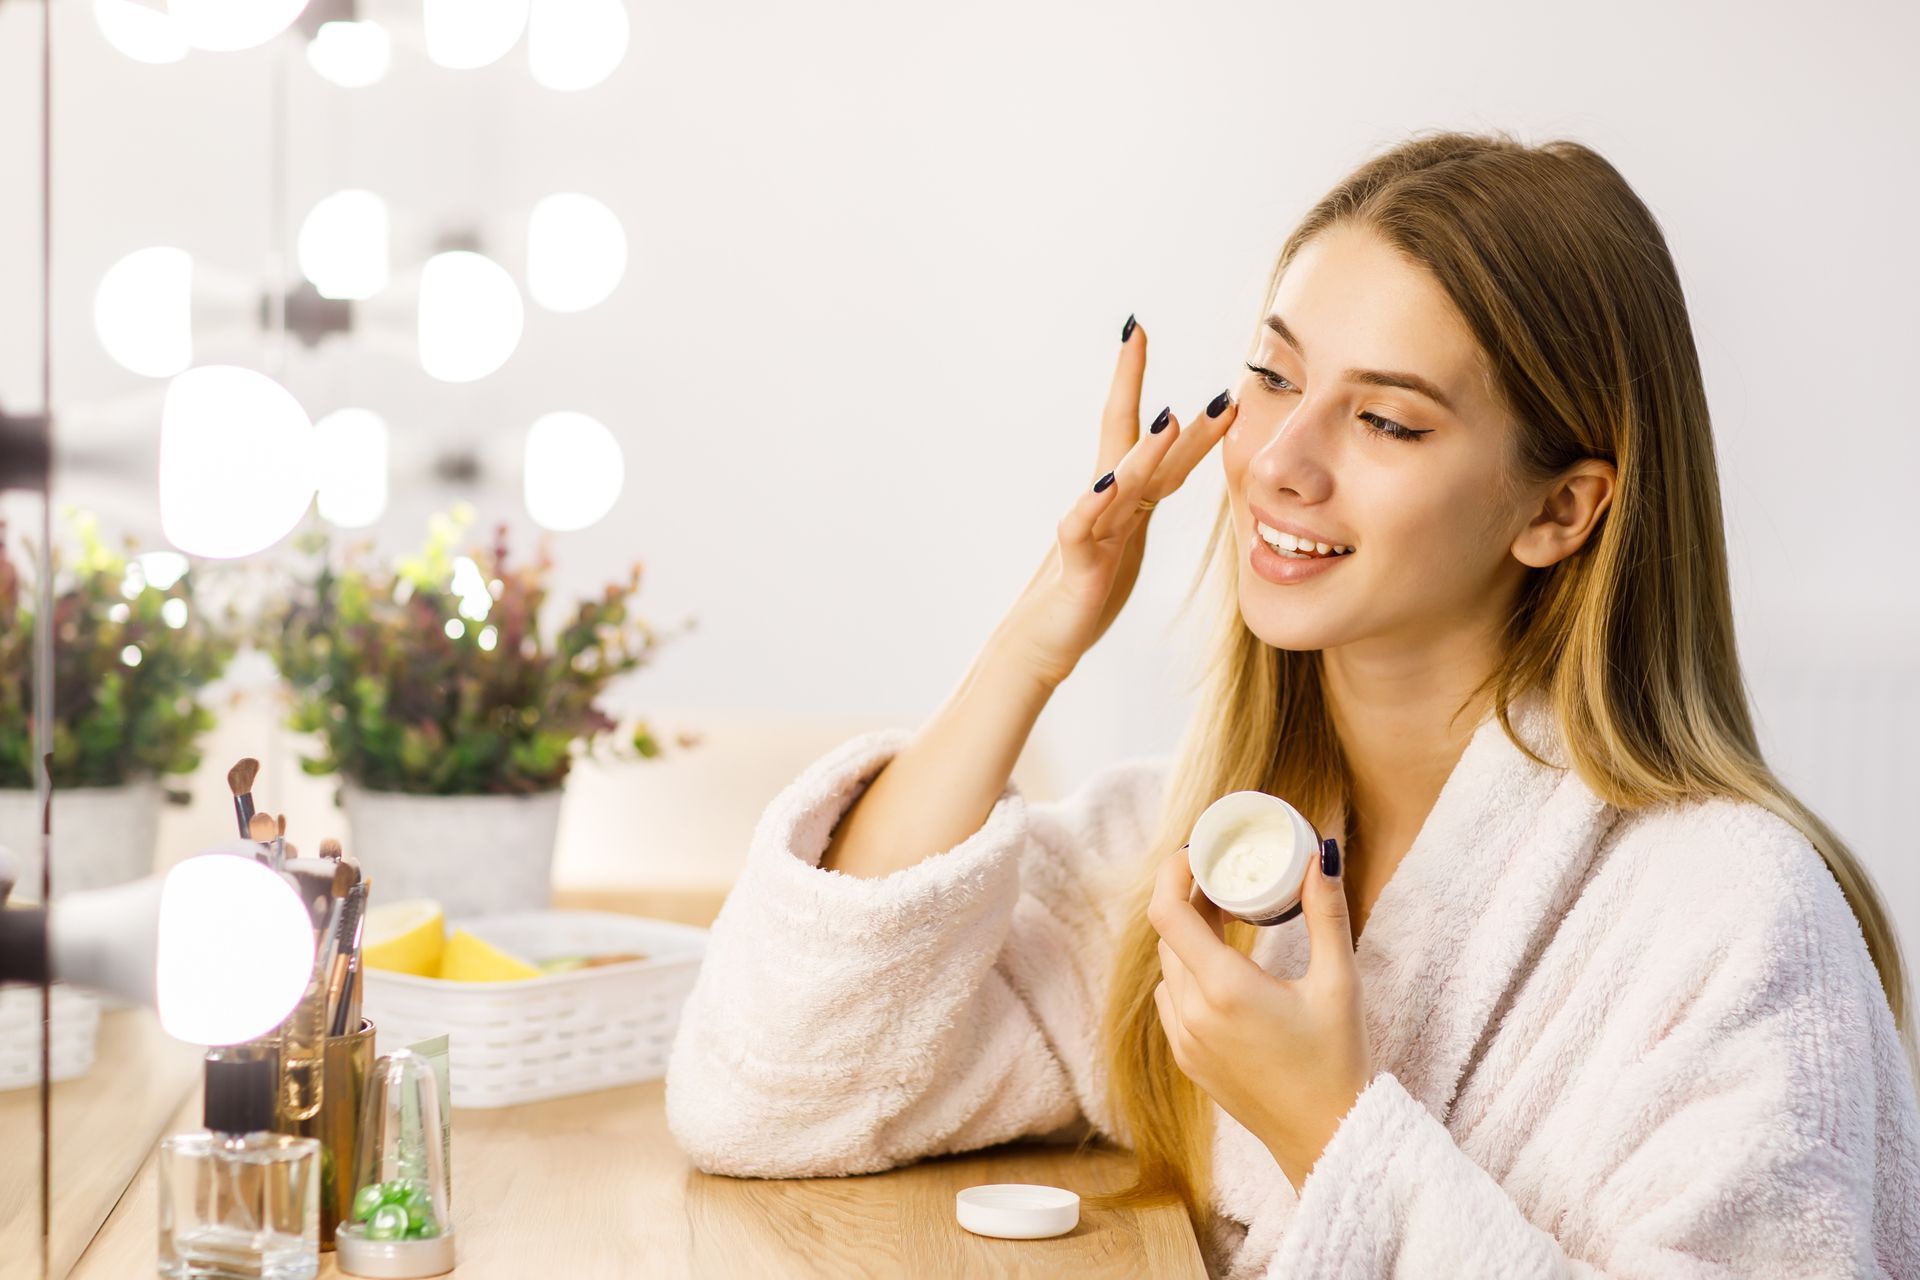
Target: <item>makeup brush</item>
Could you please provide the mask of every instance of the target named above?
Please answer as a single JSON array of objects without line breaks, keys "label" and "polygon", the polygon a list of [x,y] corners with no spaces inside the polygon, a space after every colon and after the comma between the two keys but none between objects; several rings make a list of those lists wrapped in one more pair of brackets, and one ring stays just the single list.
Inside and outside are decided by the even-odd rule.
[{"label": "makeup brush", "polygon": [[248,837],[261,846],[262,854],[268,864],[276,870],[284,870],[284,859],[276,845],[276,824],[271,816],[263,813],[254,813],[250,819]]},{"label": "makeup brush", "polygon": [[230,788],[234,796],[239,833],[242,838],[251,838],[251,821],[254,811],[251,789],[260,768],[259,760],[249,757],[241,760],[230,769],[227,776]]},{"label": "makeup brush", "polygon": [[357,884],[347,893],[335,933],[335,945],[329,978],[328,1028],[331,1036],[345,1035],[346,1007],[354,955],[358,948],[365,895],[363,886]]}]

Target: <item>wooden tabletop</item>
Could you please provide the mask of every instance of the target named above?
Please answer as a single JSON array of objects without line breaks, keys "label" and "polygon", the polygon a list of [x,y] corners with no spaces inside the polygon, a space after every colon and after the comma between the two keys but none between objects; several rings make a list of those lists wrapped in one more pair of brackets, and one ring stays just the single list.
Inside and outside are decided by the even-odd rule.
[{"label": "wooden tabletop", "polygon": [[[1133,1212],[1084,1209],[1076,1231],[1050,1240],[1012,1241],[973,1236],[954,1221],[954,1194],[964,1187],[991,1182],[1039,1182],[1088,1193],[1118,1188],[1129,1172],[1130,1159],[1115,1149],[1015,1144],[857,1177],[785,1180],[733,1179],[694,1171],[665,1128],[663,1082],[648,1083],[504,1109],[454,1111],[454,1207],[459,1263],[452,1275],[463,1280],[644,1276],[1140,1276],[1205,1278],[1204,1267],[1184,1212],[1173,1206]],[[71,1274],[78,1280],[119,1280],[156,1273],[156,1180],[151,1158]],[[182,1109],[175,1129],[196,1127],[198,1096]],[[339,1276],[333,1252],[322,1253],[321,1277]]]}]

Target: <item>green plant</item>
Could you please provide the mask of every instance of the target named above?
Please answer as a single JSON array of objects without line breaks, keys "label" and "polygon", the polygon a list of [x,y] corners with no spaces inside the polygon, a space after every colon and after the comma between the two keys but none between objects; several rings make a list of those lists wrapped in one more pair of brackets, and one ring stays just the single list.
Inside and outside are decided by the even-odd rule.
[{"label": "green plant", "polygon": [[[594,599],[585,600],[549,641],[538,629],[552,558],[545,545],[532,565],[510,564],[503,523],[490,546],[458,557],[453,551],[472,514],[466,507],[433,518],[424,550],[387,569],[362,543],[336,557],[325,532],[304,533],[297,541],[318,567],[265,612],[261,642],[293,689],[292,728],[317,734],[321,752],[301,762],[307,773],[341,775],[368,789],[433,794],[525,794],[559,787],[570,769],[576,743],[590,750],[618,726],[595,702],[613,679],[646,664],[661,641],[654,629],[630,611],[644,565]],[[627,740],[639,757],[654,757],[662,750],[643,720]]]},{"label": "green plant", "polygon": [[[213,725],[213,713],[198,700],[198,691],[220,674],[233,655],[237,638],[228,618],[213,619],[194,597],[191,567],[155,580],[128,540],[126,555],[111,549],[100,538],[97,518],[70,508],[63,513],[80,540],[79,561],[67,570],[53,556],[53,780],[57,787],[114,786],[148,775],[190,773],[200,764],[199,738]],[[0,788],[34,787],[33,692],[34,591],[10,559],[0,554],[0,670],[10,674],[0,682]]]}]

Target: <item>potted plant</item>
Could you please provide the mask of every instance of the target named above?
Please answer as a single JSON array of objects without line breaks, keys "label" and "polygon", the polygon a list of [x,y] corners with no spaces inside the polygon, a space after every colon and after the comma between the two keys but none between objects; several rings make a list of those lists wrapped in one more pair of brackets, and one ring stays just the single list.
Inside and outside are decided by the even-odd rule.
[{"label": "potted plant", "polygon": [[[152,872],[162,798],[185,803],[185,792],[163,790],[163,776],[192,773],[201,760],[200,741],[215,719],[198,692],[222,672],[234,652],[236,637],[226,615],[214,619],[195,595],[190,561],[170,551],[137,557],[130,539],[123,554],[104,544],[95,517],[70,509],[63,514],[79,540],[78,562],[64,568],[53,554],[54,702],[52,719],[53,837],[57,851],[51,880],[56,893],[108,886]],[[21,858],[21,892],[39,893],[40,814],[35,799],[33,642],[35,593],[12,561],[0,553],[0,667],[11,678],[0,682],[0,840]]]},{"label": "potted plant", "polygon": [[579,605],[550,636],[539,625],[553,559],[545,546],[530,565],[509,558],[506,525],[499,526],[491,546],[456,555],[456,546],[473,513],[465,507],[433,518],[424,550],[388,568],[361,542],[336,558],[324,532],[303,534],[297,545],[315,558],[315,568],[264,613],[262,644],[292,688],[291,728],[315,735],[318,752],[301,760],[307,773],[338,776],[353,851],[385,901],[434,897],[450,917],[547,906],[563,785],[576,755],[604,746],[615,755],[651,758],[662,752],[643,719],[616,745],[617,722],[596,704],[611,681],[649,662],[662,638],[630,609],[644,566]]}]

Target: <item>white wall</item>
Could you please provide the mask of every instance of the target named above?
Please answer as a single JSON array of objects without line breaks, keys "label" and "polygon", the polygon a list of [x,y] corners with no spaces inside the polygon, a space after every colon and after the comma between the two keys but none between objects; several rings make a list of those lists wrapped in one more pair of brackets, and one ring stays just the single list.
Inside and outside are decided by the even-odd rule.
[{"label": "white wall", "polygon": [[[456,497],[423,476],[439,443],[480,441],[505,464],[478,501],[485,513],[517,514],[516,436],[542,409],[581,408],[613,424],[628,453],[627,497],[598,528],[556,540],[564,576],[583,590],[644,557],[649,616],[701,625],[632,685],[633,702],[918,720],[943,697],[1046,547],[1055,519],[1085,481],[1120,322],[1135,311],[1153,334],[1147,397],[1188,414],[1234,377],[1271,256],[1304,208],[1355,163],[1417,127],[1507,128],[1529,141],[1571,135],[1612,158],[1662,220],[1686,287],[1715,415],[1744,643],[1776,760],[1857,843],[1920,948],[1920,860],[1898,799],[1920,764],[1913,725],[1920,620],[1906,527],[1920,451],[1904,375],[1920,342],[1911,210],[1920,189],[1920,84],[1908,72],[1920,11],[1888,0],[1811,10],[1782,3],[1547,5],[1517,3],[792,5],[634,5],[635,49],[612,81],[581,95],[554,95],[532,85],[520,50],[480,73],[441,72],[403,48],[387,84],[355,94],[289,66],[291,214],[342,184],[382,190],[410,217],[396,248],[419,258],[436,220],[486,216],[511,267],[513,220],[548,190],[586,190],[625,219],[637,258],[615,298],[584,316],[533,315],[526,343],[502,372],[469,389],[438,387],[404,361],[351,351],[291,352],[286,377],[315,414],[357,399],[396,415],[396,500],[384,539],[413,541],[424,513]],[[90,337],[89,292],[107,264],[146,243],[176,243],[239,272],[262,271],[270,245],[272,50],[144,68],[108,50],[78,0],[58,0],[56,399],[81,421],[83,405],[143,390]],[[1041,738],[1069,779],[1120,753],[1169,749],[1188,705],[1161,650],[1220,485],[1214,468],[1163,508],[1135,604],[1042,721]],[[124,479],[65,472],[58,496],[107,508],[131,529],[158,535],[146,477],[155,440],[150,412],[110,441],[128,462]],[[11,246],[0,258],[0,403],[33,387],[38,335]],[[28,65],[22,5],[0,4],[0,84]],[[27,202],[0,201],[0,246],[35,234]],[[30,118],[9,114],[0,136],[11,179]]]}]

